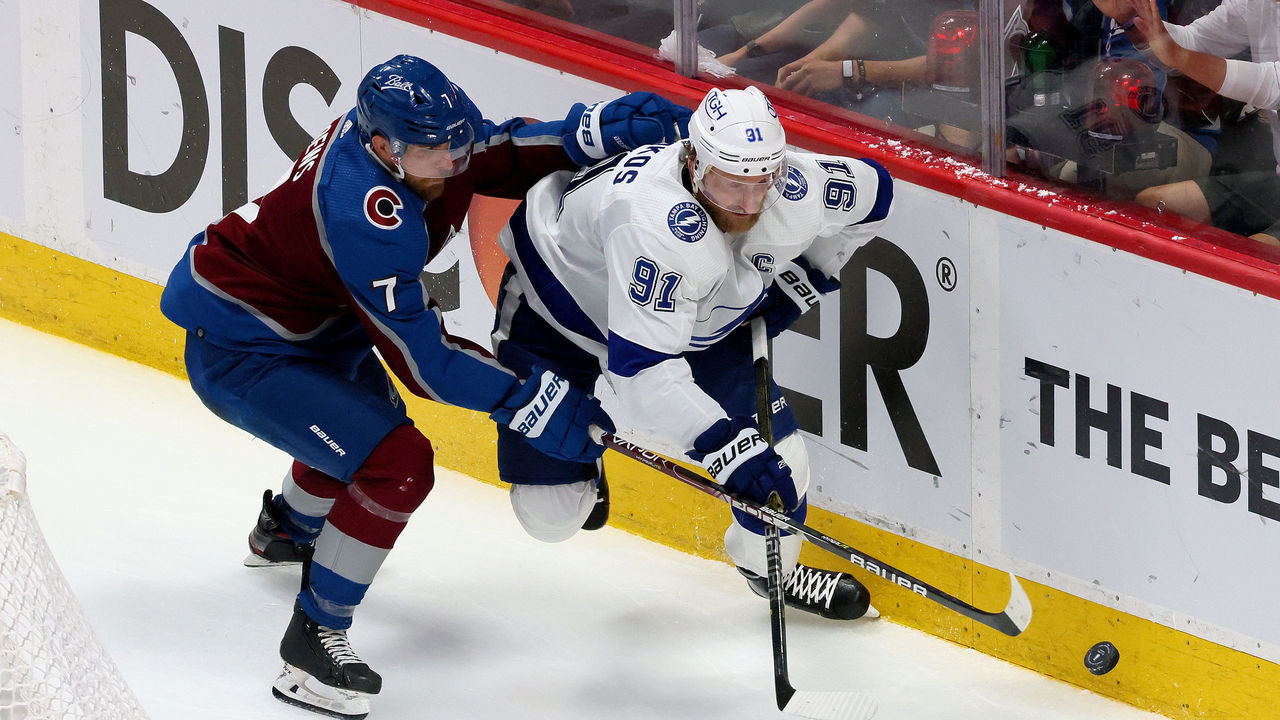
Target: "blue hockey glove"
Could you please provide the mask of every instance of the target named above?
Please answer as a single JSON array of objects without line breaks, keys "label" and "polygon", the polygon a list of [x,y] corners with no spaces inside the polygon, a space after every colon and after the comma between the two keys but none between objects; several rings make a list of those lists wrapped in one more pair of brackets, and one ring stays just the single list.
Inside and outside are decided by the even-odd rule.
[{"label": "blue hockey glove", "polygon": [[590,438],[589,427],[594,424],[611,433],[616,428],[597,399],[573,387],[564,378],[535,366],[529,379],[516,388],[490,416],[496,422],[524,434],[535,448],[547,455],[571,462],[592,462],[602,456],[605,448]]},{"label": "blue hockey glove", "polygon": [[[694,441],[694,451],[688,455],[706,469],[714,481],[746,499],[765,505],[774,504],[774,494],[781,510],[794,517],[801,508],[790,469],[779,455],[762,438],[749,418],[720,419]],[[735,517],[750,531],[763,534],[764,528],[762,521],[735,510]]]},{"label": "blue hockey glove", "polygon": [[768,337],[775,337],[791,325],[807,310],[818,304],[821,296],[840,288],[840,282],[811,267],[800,257],[793,262],[787,263],[780,268],[763,301],[751,315],[765,319]]},{"label": "blue hockey glove", "polygon": [[687,136],[688,122],[692,114],[691,110],[650,92],[634,92],[614,100],[598,102],[590,106],[575,104],[564,120],[563,143],[566,151],[576,164],[584,166],[618,153],[625,152],[644,145],[671,143]]}]

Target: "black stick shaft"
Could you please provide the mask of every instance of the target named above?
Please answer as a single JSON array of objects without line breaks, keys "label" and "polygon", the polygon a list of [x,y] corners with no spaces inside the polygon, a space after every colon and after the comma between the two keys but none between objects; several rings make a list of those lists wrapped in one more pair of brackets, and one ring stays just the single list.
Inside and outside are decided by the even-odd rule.
[{"label": "black stick shaft", "polygon": [[[767,584],[771,617],[771,635],[776,699],[779,710],[784,710],[796,691],[790,683],[786,650],[785,613],[785,601],[782,578],[780,532],[775,525],[766,525],[765,543],[768,572]],[[757,413],[757,424],[761,435],[769,445],[773,444],[769,354],[768,340],[763,320],[756,318],[751,325]]]}]

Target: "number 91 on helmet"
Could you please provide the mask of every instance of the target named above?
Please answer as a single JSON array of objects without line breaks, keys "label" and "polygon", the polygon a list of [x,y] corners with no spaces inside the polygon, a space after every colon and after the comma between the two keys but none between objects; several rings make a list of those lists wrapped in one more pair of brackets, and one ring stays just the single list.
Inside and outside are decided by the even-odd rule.
[{"label": "number 91 on helmet", "polygon": [[750,86],[742,90],[711,89],[700,103],[689,124],[690,169],[694,192],[720,208],[739,215],[749,215],[761,212],[778,199],[785,188],[787,173],[785,132],[771,103],[757,87]]},{"label": "number 91 on helmet", "polygon": [[372,68],[362,80],[357,90],[357,117],[361,141],[371,153],[374,135],[382,135],[388,142],[396,173],[423,178],[448,178],[464,172],[468,167],[475,137],[474,125],[478,122],[478,113],[465,93],[432,64],[420,58],[402,54]]}]

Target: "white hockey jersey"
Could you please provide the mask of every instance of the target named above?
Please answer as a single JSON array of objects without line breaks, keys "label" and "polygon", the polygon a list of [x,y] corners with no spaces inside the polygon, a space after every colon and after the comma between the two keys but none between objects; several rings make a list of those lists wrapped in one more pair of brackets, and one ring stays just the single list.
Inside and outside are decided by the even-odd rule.
[{"label": "white hockey jersey", "polygon": [[517,212],[500,236],[504,250],[516,266],[529,306],[576,344],[599,358],[604,376],[596,391],[622,433],[683,456],[696,437],[727,413],[697,386],[681,353],[705,349],[744,322],[762,299],[775,276],[801,255],[814,268],[833,278],[854,251],[871,237],[886,215],[893,195],[889,174],[875,162],[789,151],[786,188],[749,231],[731,236],[721,232],[682,181],[683,145],[643,147],[574,173],[560,172],[543,179],[528,193],[525,212]]}]

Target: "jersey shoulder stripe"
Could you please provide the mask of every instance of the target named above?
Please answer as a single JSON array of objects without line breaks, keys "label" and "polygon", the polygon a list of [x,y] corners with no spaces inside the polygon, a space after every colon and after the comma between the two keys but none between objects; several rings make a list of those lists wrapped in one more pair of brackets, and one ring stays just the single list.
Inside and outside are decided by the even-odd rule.
[{"label": "jersey shoulder stripe", "polygon": [[875,171],[877,178],[877,185],[876,198],[873,206],[866,216],[859,223],[867,223],[880,221],[887,217],[893,200],[893,181],[887,170],[880,163],[864,158],[860,161],[867,164]]},{"label": "jersey shoulder stripe", "polygon": [[528,204],[523,202],[512,216],[508,224],[516,256],[530,284],[531,291],[536,294],[556,320],[567,329],[597,342],[604,343],[605,337],[578,304],[569,291],[556,277],[554,273],[539,253],[529,233],[526,216]]}]

